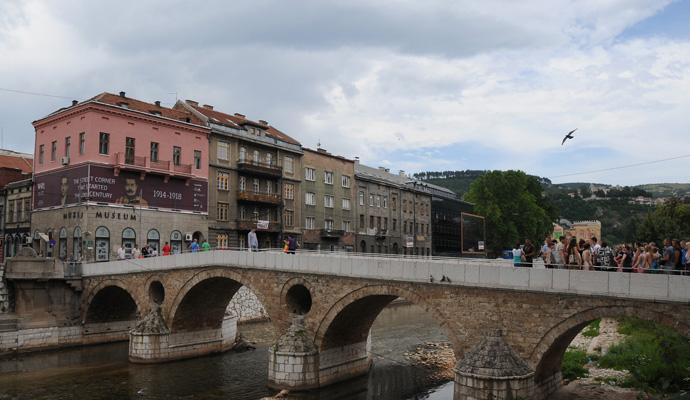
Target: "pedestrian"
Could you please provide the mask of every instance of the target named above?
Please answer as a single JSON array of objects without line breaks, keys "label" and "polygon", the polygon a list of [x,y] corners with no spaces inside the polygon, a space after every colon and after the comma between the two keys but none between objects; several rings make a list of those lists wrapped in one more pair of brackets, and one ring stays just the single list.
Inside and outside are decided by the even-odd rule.
[{"label": "pedestrian", "polygon": [[197,239],[193,239],[193,240],[190,246],[190,249],[192,253],[195,253],[199,251],[199,245],[197,241]]},{"label": "pedestrian", "polygon": [[590,248],[592,255],[593,262],[595,267],[598,266],[598,254],[601,247],[598,242],[598,241],[597,237],[593,236],[590,239]]},{"label": "pedestrian", "polygon": [[133,245],[131,252],[131,258],[136,259],[140,258],[140,252],[136,245]]},{"label": "pedestrian", "polygon": [[148,245],[144,245],[141,250],[141,253],[142,257],[146,258],[149,257],[149,250]]},{"label": "pedestrian", "polygon": [[556,251],[555,250],[555,246],[557,242],[556,240],[553,240],[548,243],[546,250],[543,255],[544,259],[545,266],[548,270],[554,268],[556,263],[555,256]]},{"label": "pedestrian", "polygon": [[255,251],[254,252],[258,251],[259,244],[255,229],[251,229],[248,234],[248,239],[249,251],[251,252]]},{"label": "pedestrian", "polygon": [[299,243],[296,241],[298,240],[290,235],[288,237],[288,253],[290,254],[294,254],[296,253],[296,249],[299,247]]},{"label": "pedestrian", "polygon": [[532,243],[530,239],[526,239],[525,244],[523,248],[524,257],[524,261],[525,261],[523,265],[526,267],[532,267],[533,265],[533,258],[538,255],[536,254],[537,250],[535,246]]},{"label": "pedestrian", "polygon": [[164,256],[169,256],[171,253],[171,247],[168,242],[165,242],[165,244],[162,249],[163,255]]},{"label": "pedestrian", "polygon": [[602,271],[608,271],[615,270],[615,263],[612,249],[608,245],[606,241],[602,241],[601,246],[598,252],[597,257],[597,262],[598,266],[594,268]]},{"label": "pedestrian", "polygon": [[205,251],[210,251],[211,248],[210,245],[207,240],[204,239],[201,245],[201,251],[207,252]]},{"label": "pedestrian", "polygon": [[117,260],[124,260],[126,257],[126,255],[124,247],[121,244],[116,251],[117,255]]},{"label": "pedestrian", "polygon": [[648,257],[649,259],[650,269],[650,273],[656,274],[659,273],[660,269],[660,261],[661,257],[659,251],[659,250],[655,245],[651,245],[651,251]]},{"label": "pedestrian", "polygon": [[582,258],[582,269],[585,270],[591,270],[593,267],[593,265],[591,247],[590,243],[584,243],[583,247]]},{"label": "pedestrian", "polygon": [[523,257],[523,253],[520,242],[517,242],[513,250],[512,251],[514,267],[521,267],[522,265]]},{"label": "pedestrian", "polygon": [[674,249],[672,245],[672,241],[669,239],[664,239],[664,248],[662,258],[662,264],[664,273],[670,274],[674,268]]},{"label": "pedestrian", "polygon": [[567,255],[566,259],[567,263],[569,269],[579,269],[582,264],[582,258],[578,248],[578,243],[576,237],[571,237],[570,242],[567,248]]},{"label": "pedestrian", "polygon": [[554,260],[554,268],[563,268],[565,263],[564,260],[564,243],[565,239],[562,235],[559,239],[554,241],[555,243],[554,248],[552,252]]}]

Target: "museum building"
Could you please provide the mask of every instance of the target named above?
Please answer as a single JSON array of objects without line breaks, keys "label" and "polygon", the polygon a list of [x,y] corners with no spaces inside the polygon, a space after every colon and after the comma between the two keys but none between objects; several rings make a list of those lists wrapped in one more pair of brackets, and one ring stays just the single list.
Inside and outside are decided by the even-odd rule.
[{"label": "museum building", "polygon": [[160,250],[168,241],[176,252],[185,251],[194,239],[201,241],[207,237],[208,193],[208,129],[192,113],[164,107],[158,101],[153,104],[126,97],[125,91],[118,94],[103,93],[83,102],[73,101],[71,106],[59,110],[33,123],[35,130],[33,205],[31,228],[35,249],[40,253],[66,260],[105,261],[115,258],[121,244],[129,255],[134,246],[150,245]]}]

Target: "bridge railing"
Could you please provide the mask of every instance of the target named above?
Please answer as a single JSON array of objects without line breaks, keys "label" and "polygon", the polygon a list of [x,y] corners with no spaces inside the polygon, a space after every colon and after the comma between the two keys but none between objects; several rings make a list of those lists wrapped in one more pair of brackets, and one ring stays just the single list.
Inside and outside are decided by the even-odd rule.
[{"label": "bridge railing", "polygon": [[181,269],[215,267],[244,268],[252,270],[273,270],[309,274],[331,275],[369,279],[389,282],[393,281],[476,287],[502,288],[514,290],[537,292],[552,292],[583,295],[595,295],[677,302],[690,302],[690,276],[677,276],[665,274],[648,274],[537,268],[514,267],[511,260],[492,260],[463,258],[391,257],[375,256],[352,253],[337,253],[299,252],[293,255],[271,250],[256,252],[225,250],[208,251],[142,259],[87,264],[82,266],[84,277],[152,272],[163,272]]}]

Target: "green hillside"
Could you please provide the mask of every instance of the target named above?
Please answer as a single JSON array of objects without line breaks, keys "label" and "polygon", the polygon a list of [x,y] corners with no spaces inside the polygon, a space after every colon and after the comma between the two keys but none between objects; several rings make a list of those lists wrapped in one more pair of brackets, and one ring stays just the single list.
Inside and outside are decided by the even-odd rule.
[{"label": "green hillside", "polygon": [[671,196],[681,197],[690,195],[690,183],[660,183],[658,184],[647,184],[637,186],[643,189],[650,193],[655,197],[673,197]]}]

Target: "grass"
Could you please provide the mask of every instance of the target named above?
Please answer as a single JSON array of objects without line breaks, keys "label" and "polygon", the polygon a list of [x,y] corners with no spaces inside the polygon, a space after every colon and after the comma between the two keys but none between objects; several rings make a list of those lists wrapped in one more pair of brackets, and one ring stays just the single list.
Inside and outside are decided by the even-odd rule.
[{"label": "grass", "polygon": [[586,352],[578,349],[568,349],[565,353],[562,361],[561,368],[563,378],[567,380],[573,380],[587,376],[588,372],[584,365],[588,363],[588,358]]},{"label": "grass", "polygon": [[600,323],[601,321],[602,320],[598,319],[593,321],[583,329],[582,334],[583,336],[588,337],[595,337],[599,336],[600,332]]},{"label": "grass", "polygon": [[628,336],[622,342],[611,347],[608,353],[600,358],[599,363],[601,367],[619,370],[628,370],[631,374],[623,385],[657,393],[670,393],[690,389],[690,344],[686,339],[669,328],[650,322],[632,318],[625,318],[620,321],[619,332]]}]

